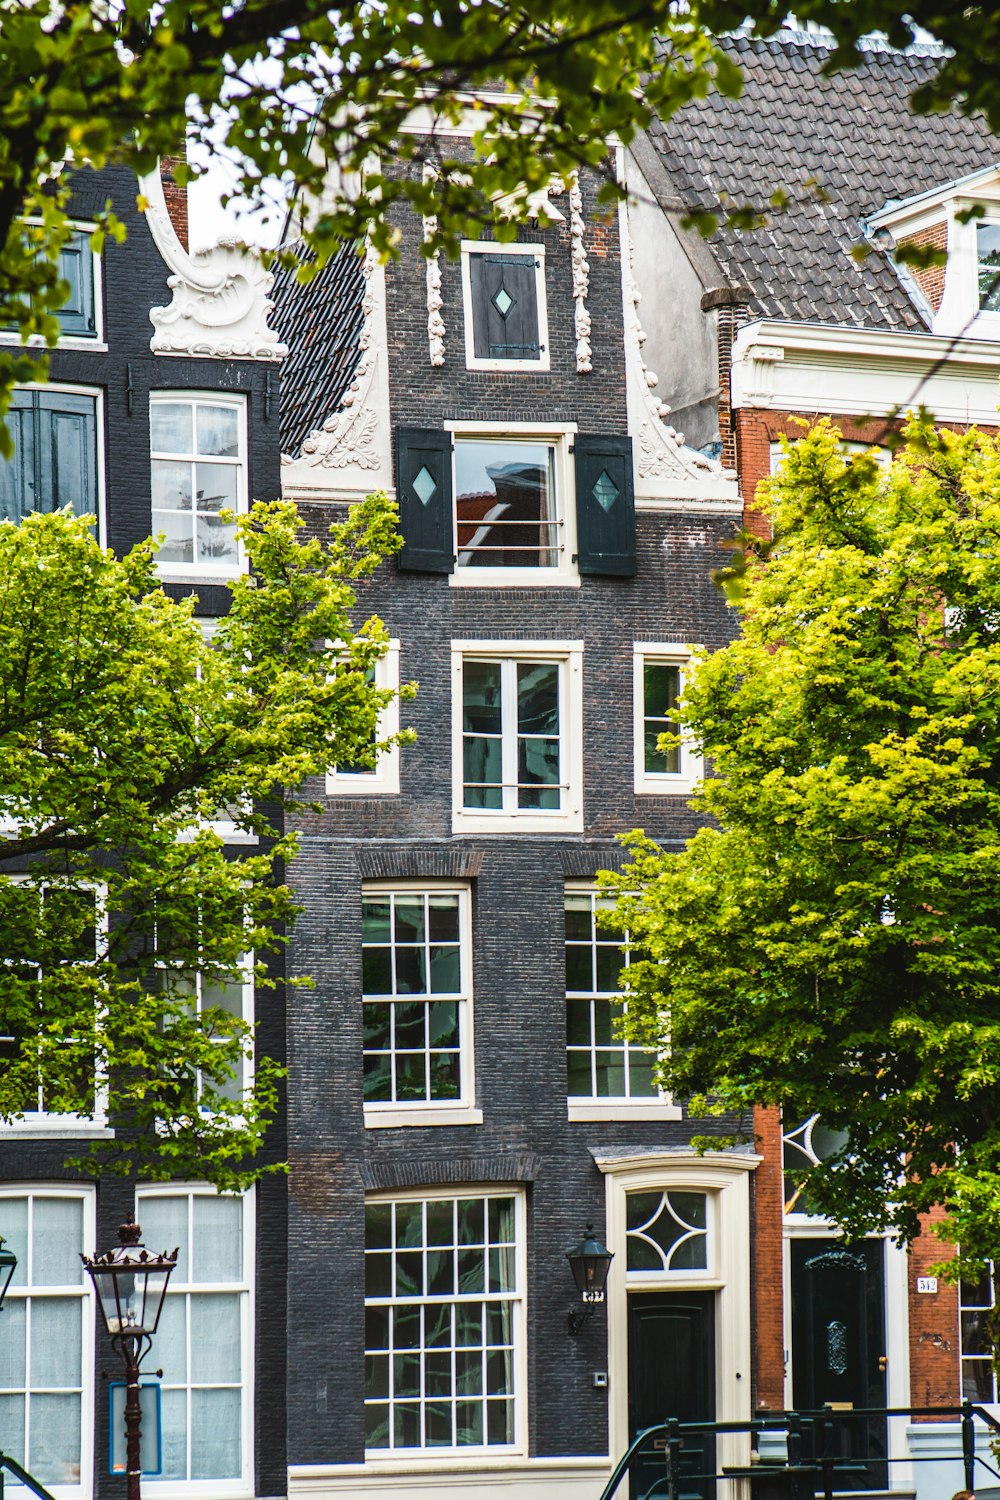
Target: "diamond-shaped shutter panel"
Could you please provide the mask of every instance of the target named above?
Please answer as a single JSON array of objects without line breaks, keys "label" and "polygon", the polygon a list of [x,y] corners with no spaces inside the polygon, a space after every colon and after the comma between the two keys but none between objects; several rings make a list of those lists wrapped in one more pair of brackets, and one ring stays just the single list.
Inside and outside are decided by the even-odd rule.
[{"label": "diamond-shaped shutter panel", "polygon": [[397,491],[403,547],[397,558],[400,570],[446,574],[452,571],[454,564],[454,524],[452,494],[452,441],[450,433],[437,429],[398,427],[397,432]]},{"label": "diamond-shaped shutter panel", "polygon": [[610,477],[605,469],[601,473],[593,488],[593,493],[598,502],[606,512],[610,510],[620,492],[619,488]]},{"label": "diamond-shaped shutter panel", "polygon": [[502,285],[492,299],[493,305],[505,320],[514,304],[514,300]]},{"label": "diamond-shaped shutter panel", "polygon": [[424,506],[428,504],[438,487],[433,477],[429,472],[426,466],[422,466],[412,483],[413,489]]}]

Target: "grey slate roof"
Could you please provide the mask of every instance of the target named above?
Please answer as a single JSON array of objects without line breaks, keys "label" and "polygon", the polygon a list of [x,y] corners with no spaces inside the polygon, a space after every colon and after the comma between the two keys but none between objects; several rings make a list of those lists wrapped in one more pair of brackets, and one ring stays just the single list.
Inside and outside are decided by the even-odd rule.
[{"label": "grey slate roof", "polygon": [[800,33],[781,33],[766,42],[735,35],[724,44],[744,73],[744,94],[736,101],[713,94],[654,126],[651,135],[676,193],[686,205],[717,209],[720,202],[766,209],[771,192],[782,187],[794,201],[783,213],[772,214],[767,227],[751,231],[720,230],[710,241],[728,282],[752,288],[751,315],[898,330],[923,329],[925,322],[884,255],[873,253],[860,265],[850,256],[850,247],[864,240],[859,221],[893,199],[906,197],[1000,161],[1000,140],[979,120],[950,115],[915,116],[908,107],[908,94],[939,65],[934,51],[895,52],[870,46],[860,67],[824,79],[819,72],[830,48]]},{"label": "grey slate roof", "polygon": [[312,254],[300,244],[286,247],[296,254],[296,264],[276,268],[273,295],[275,303],[274,323],[290,351],[282,369],[280,432],[282,452],[297,455],[304,439],[336,411],[350,384],[359,360],[364,290],[363,259],[354,245],[346,245],[330,258],[311,281],[303,287],[296,279],[296,266],[308,262]]}]

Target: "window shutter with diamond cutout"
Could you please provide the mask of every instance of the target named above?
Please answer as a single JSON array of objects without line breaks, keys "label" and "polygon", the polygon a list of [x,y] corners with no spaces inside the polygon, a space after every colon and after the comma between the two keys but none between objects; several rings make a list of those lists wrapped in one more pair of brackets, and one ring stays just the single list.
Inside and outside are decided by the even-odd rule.
[{"label": "window shutter with diamond cutout", "polygon": [[578,567],[581,575],[627,577],[636,574],[636,562],[632,445],[630,437],[578,434],[574,440],[575,459]]},{"label": "window shutter with diamond cutout", "polygon": [[495,253],[469,253],[469,270],[473,324],[473,351],[476,359],[539,361],[540,356],[536,278],[537,268],[535,256]]},{"label": "window shutter with diamond cutout", "polygon": [[450,574],[454,566],[454,537],[452,483],[452,435],[442,430],[406,427],[397,428],[397,489],[403,546],[398,556],[398,567],[405,571]]}]

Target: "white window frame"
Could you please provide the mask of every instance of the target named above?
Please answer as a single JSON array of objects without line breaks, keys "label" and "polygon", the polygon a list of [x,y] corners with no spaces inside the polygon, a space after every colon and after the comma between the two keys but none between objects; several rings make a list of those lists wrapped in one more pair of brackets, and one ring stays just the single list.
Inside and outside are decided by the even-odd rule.
[{"label": "white window frame", "polygon": [[[682,1109],[672,1101],[671,1097],[661,1091],[655,1096],[601,1096],[567,1095],[567,1117],[570,1122],[582,1122],[600,1120],[637,1120],[642,1119],[673,1120],[682,1118]],[[603,896],[607,895],[591,881],[566,881],[564,895],[580,895]],[[600,992],[595,992],[590,1003],[600,1003],[602,998]],[[567,990],[567,1009],[570,1002]],[[621,992],[623,1001],[626,993]]]},{"label": "white window frame", "polygon": [[[247,514],[249,501],[248,399],[245,393],[203,389],[158,389],[149,391],[150,473],[154,462],[177,460],[179,455],[161,452],[152,448],[152,413],[156,405],[172,403],[204,404],[235,409],[238,414],[238,455],[233,462],[238,471],[235,513],[238,517]],[[226,583],[248,570],[248,559],[242,546],[237,540],[237,563],[231,566],[193,562],[187,563],[154,559],[158,576],[162,581],[185,583],[194,580],[204,583]],[[155,535],[155,524],[150,520]]]},{"label": "white window frame", "polygon": [[[434,1202],[459,1199],[513,1198],[514,1202],[516,1290],[506,1295],[513,1305],[514,1351],[514,1391],[513,1395],[514,1443],[507,1445],[381,1449],[365,1449],[365,1470],[379,1469],[390,1472],[413,1466],[469,1469],[489,1465],[491,1461],[526,1455],[528,1450],[527,1267],[526,1203],[523,1187],[512,1184],[427,1186],[410,1190],[396,1190],[366,1194],[365,1206],[375,1202]],[[417,1299],[371,1299],[395,1305],[404,1300],[415,1304],[444,1300],[430,1296]],[[366,1308],[369,1300],[366,1294],[364,1300]]]},{"label": "white window frame", "polygon": [[[532,244],[463,240],[460,245],[461,257],[466,369],[495,372],[524,371],[532,373],[547,372],[550,368],[550,355],[546,292],[545,261],[545,246]],[[518,256],[530,256],[538,262],[535,279],[539,345],[540,351],[538,359],[530,360],[476,358],[475,351],[470,259],[471,254],[488,254]]]},{"label": "white window frame", "polygon": [[[95,315],[95,334],[93,338],[82,337],[78,335],[59,334],[57,347],[62,350],[77,350],[100,353],[108,352],[104,316],[103,277],[103,255],[92,250],[91,263],[93,270],[93,288]],[[69,222],[70,229],[91,236],[97,226],[94,222],[74,219]],[[21,345],[20,335],[13,330],[0,331],[0,346]],[[46,348],[46,342],[42,335],[31,335],[24,346],[29,349]],[[43,222],[38,217],[30,216],[22,220],[25,224],[38,226]]]},{"label": "white window frame", "polygon": [[[453,833],[504,833],[583,832],[583,641],[457,640],[451,642],[452,666],[452,701]],[[473,809],[464,808],[463,739],[463,667],[466,660],[499,660],[512,663],[551,662],[560,663],[559,732],[563,806],[559,810]],[[516,784],[516,697],[504,691],[503,755],[505,784]]]},{"label": "white window frame", "polygon": [[[400,746],[395,744],[380,753],[373,768],[353,773],[340,771],[335,765],[326,772],[326,795],[330,797],[353,796],[387,796],[400,794]],[[391,691],[396,695],[381,709],[375,731],[376,739],[383,740],[398,734],[400,723],[400,641],[394,638],[389,641],[385,654],[375,662],[374,685],[378,690]]]},{"label": "white window frame", "polygon": [[[253,953],[244,954],[238,971],[242,978],[241,1020],[255,1028],[255,1005],[254,960]],[[196,1015],[201,1015],[203,1010],[202,1002],[203,974],[199,968],[181,969],[159,960],[155,965],[156,971],[182,974],[195,980]],[[242,1064],[241,1092],[244,1096],[254,1085],[256,1045],[252,1045],[249,1055],[244,1054]],[[211,1113],[200,1102],[202,1085],[201,1070],[197,1069],[199,1108],[204,1115]],[[251,1030],[251,1040],[255,1042],[255,1031]]]},{"label": "white window frame", "polygon": [[[242,1226],[243,1274],[240,1282],[169,1282],[166,1298],[204,1294],[240,1296],[241,1366],[241,1477],[235,1478],[178,1481],[142,1474],[143,1489],[163,1500],[232,1500],[244,1500],[254,1494],[254,1408],[255,1404],[254,1357],[255,1277],[255,1206],[253,1188],[240,1195],[224,1195],[242,1198]],[[188,1182],[166,1182],[139,1187],[136,1191],[135,1218],[141,1225],[143,1201],[156,1197],[220,1197],[209,1184]],[[193,1235],[193,1211],[188,1210],[188,1263],[190,1267]],[[188,1358],[188,1381],[183,1389],[191,1390],[190,1363]],[[191,1430],[189,1414],[187,1428],[189,1446]]]},{"label": "white window frame", "polygon": [[[107,545],[106,466],[105,440],[106,432],[105,409],[105,393],[102,388],[68,381],[23,382],[14,389],[29,391],[41,391],[52,394],[61,393],[91,397],[95,403],[95,428],[97,495],[97,531],[99,543],[103,547]],[[93,344],[87,343],[86,348],[93,348]]]},{"label": "white window frame", "polygon": [[[363,1108],[366,1128],[390,1128],[420,1126],[475,1125],[483,1123],[482,1109],[476,1107],[475,1070],[472,928],[472,899],[470,886],[465,882],[426,879],[364,881],[361,896],[396,893],[458,895],[460,964],[462,998],[458,1000],[460,1051],[460,1096],[454,1101],[365,1102]],[[434,1000],[435,996],[429,993],[410,998]]]},{"label": "white window frame", "polygon": [[[78,1287],[50,1288],[44,1285],[10,1286],[6,1299],[8,1304],[20,1298],[58,1296],[78,1298],[82,1303],[80,1484],[76,1485],[48,1485],[56,1500],[87,1500],[94,1494],[95,1372],[96,1323],[97,1308],[93,1284],[81,1265],[81,1279]],[[20,1198],[68,1198],[83,1201],[83,1243],[81,1248],[84,1253],[96,1243],[96,1189],[91,1186],[77,1187],[69,1183],[29,1182],[3,1184],[0,1188],[0,1231],[3,1226],[3,1207],[5,1200]],[[26,1340],[30,1341],[30,1324],[26,1324]],[[13,1489],[13,1479],[7,1482]]]},{"label": "white window frame", "polygon": [[634,743],[634,790],[637,795],[691,795],[704,775],[703,760],[690,736],[682,736],[680,769],[678,773],[650,772],[645,769],[645,736],[644,665],[649,662],[679,667],[682,694],[693,651],[690,646],[674,643],[650,642],[635,642],[633,648],[633,721]]},{"label": "white window frame", "polygon": [[[28,1139],[113,1138],[114,1130],[109,1125],[107,1111],[108,1092],[107,1082],[98,1068],[95,1072],[94,1116],[90,1117],[69,1112],[63,1113],[44,1109],[27,1111],[15,1120],[0,1123],[0,1140],[12,1138]],[[43,882],[43,887],[54,885],[69,889],[92,890],[95,896],[96,924],[98,939],[107,935],[107,911],[104,898],[106,893],[104,886],[95,886],[85,881],[61,880],[57,877]],[[15,875],[9,877],[13,883],[26,884],[28,877]]]},{"label": "white window frame", "polygon": [[459,567],[457,563],[449,577],[450,587],[580,587],[581,582],[577,566],[577,543],[575,465],[572,458],[573,440],[578,429],[577,423],[513,423],[454,420],[443,422],[444,430],[452,433],[452,520],[454,557],[458,556],[458,529],[456,463],[456,445],[461,440],[528,442],[545,443],[553,448],[553,484],[556,520],[555,525],[559,549],[557,565],[544,567]]}]

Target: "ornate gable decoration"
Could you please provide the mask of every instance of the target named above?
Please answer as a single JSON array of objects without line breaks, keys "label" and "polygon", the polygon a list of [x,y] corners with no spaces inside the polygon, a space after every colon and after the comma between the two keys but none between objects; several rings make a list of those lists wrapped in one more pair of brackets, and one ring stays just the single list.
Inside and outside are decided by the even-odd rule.
[{"label": "ornate gable decoration", "polygon": [[263,266],[259,252],[227,238],[211,249],[190,255],[180,243],[168,213],[158,170],[139,180],[140,191],[146,200],[146,217],[155,243],[169,271],[168,284],[173,294],[170,305],[149,310],[154,330],[149,347],[156,354],[218,358],[280,360],[289,352],[267,322],[274,305],[269,296],[274,276]]}]

